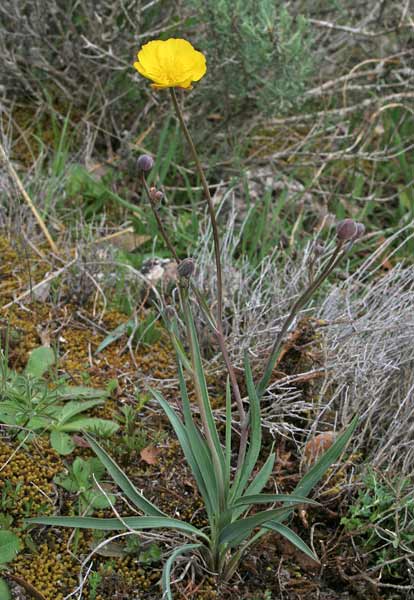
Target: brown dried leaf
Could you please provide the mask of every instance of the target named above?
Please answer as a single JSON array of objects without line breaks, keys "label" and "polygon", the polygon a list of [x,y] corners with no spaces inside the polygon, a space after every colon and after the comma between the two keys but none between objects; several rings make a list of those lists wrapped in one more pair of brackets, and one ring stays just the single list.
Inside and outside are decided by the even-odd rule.
[{"label": "brown dried leaf", "polygon": [[147,447],[142,450],[141,449],[140,455],[141,459],[145,462],[150,465],[156,465],[158,462],[158,457],[160,453],[160,450],[153,446],[147,446]]},{"label": "brown dried leaf", "polygon": [[308,464],[312,464],[332,445],[335,440],[336,432],[332,431],[328,431],[320,434],[315,437],[307,442],[305,446],[304,453],[305,459]]}]

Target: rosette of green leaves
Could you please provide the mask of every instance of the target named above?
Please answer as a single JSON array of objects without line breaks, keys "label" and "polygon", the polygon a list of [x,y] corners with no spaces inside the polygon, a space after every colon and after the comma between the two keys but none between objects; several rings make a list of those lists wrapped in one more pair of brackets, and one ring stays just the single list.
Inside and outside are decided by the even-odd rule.
[{"label": "rosette of green leaves", "polygon": [[[237,568],[241,557],[248,547],[270,530],[276,531],[309,556],[316,560],[315,554],[301,538],[284,523],[292,513],[295,507],[302,504],[317,504],[307,496],[329,468],[339,457],[344,450],[357,424],[356,418],[301,480],[291,495],[262,493],[272,474],[275,457],[273,451],[261,467],[258,463],[262,445],[262,431],[259,399],[253,380],[249,361],[245,359],[245,374],[250,406],[250,434],[249,445],[243,462],[234,474],[231,467],[232,457],[232,418],[230,389],[227,385],[225,441],[221,443],[209,400],[207,386],[194,324],[191,318],[190,325],[193,345],[195,372],[187,359],[177,336],[172,332],[174,344],[178,355],[178,371],[182,403],[182,418],[158,392],[152,392],[166,414],[176,434],[205,506],[209,526],[200,529],[191,524],[168,516],[142,494],[98,442],[86,433],[86,437],[90,445],[115,482],[129,500],[144,515],[113,518],[74,517],[41,517],[28,520],[32,523],[112,531],[159,529],[172,530],[181,533],[188,541],[175,549],[166,562],[162,578],[164,597],[172,600],[170,575],[174,561],[182,554],[198,553],[209,567],[229,579]],[[184,375],[184,368],[188,369],[201,393],[209,431],[202,433],[193,416]],[[213,451],[206,437],[213,443]]]}]

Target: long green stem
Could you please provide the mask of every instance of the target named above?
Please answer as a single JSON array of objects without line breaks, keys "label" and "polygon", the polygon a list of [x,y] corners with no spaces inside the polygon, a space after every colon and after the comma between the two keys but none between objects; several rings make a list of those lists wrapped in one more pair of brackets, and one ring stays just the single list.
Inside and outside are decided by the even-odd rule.
[{"label": "long green stem", "polygon": [[181,262],[177,254],[173,245],[170,240],[161,220],[157,210],[156,205],[152,197],[146,181],[144,173],[142,175],[142,181],[145,191],[150,203],[151,208],[156,219],[158,227],[163,238],[168,248],[174,257],[177,263]]},{"label": "long green stem", "polygon": [[240,432],[240,444],[238,456],[238,467],[243,463],[246,450],[246,446],[249,420],[244,408],[240,391],[235,372],[229,357],[226,345],[223,327],[223,287],[219,236],[217,222],[214,207],[209,188],[202,165],[190,133],[185,122],[174,88],[170,88],[171,96],[175,111],[184,135],[187,141],[199,175],[207,202],[212,229],[213,236],[217,279],[217,319],[215,332],[220,348],[230,379],[239,414]]},{"label": "long green stem", "polygon": [[207,202],[212,227],[217,277],[217,325],[221,332],[223,328],[223,320],[222,316],[223,306],[223,297],[222,274],[220,254],[220,246],[218,229],[213,202],[211,196],[208,184],[196,149],[191,136],[184,119],[174,88],[170,88],[171,95],[175,111],[177,115],[181,128],[189,146],[192,155],[199,175]]},{"label": "long green stem", "polygon": [[343,243],[338,243],[336,248],[327,264],[317,279],[311,283],[293,305],[280,330],[273,345],[271,352],[262,377],[257,387],[257,391],[259,398],[262,396],[271,378],[273,370],[279,356],[283,340],[291,325],[298,313],[305,305],[314,293],[328,276],[332,272],[344,255],[341,251],[343,247]]}]

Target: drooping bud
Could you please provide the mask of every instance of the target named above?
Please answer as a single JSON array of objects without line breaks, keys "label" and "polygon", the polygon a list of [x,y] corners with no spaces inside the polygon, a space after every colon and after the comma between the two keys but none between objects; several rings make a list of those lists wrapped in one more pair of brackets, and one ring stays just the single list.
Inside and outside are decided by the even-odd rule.
[{"label": "drooping bud", "polygon": [[339,222],[336,227],[337,238],[341,241],[348,241],[352,240],[356,237],[358,232],[358,228],[357,223],[352,219],[348,218]]},{"label": "drooping bud", "polygon": [[140,156],[139,157],[137,161],[137,168],[142,171],[146,172],[151,170],[154,165],[154,161],[152,157],[150,155],[144,154]]},{"label": "drooping bud", "polygon": [[186,278],[187,279],[191,277],[195,270],[195,261],[191,258],[186,258],[180,262],[177,268],[177,272],[180,277],[182,278]]}]

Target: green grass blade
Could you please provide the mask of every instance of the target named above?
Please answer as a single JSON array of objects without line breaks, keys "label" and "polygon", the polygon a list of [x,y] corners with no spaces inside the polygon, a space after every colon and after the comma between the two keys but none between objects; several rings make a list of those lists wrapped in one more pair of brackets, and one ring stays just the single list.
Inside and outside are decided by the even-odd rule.
[{"label": "green grass blade", "polygon": [[294,494],[255,494],[253,495],[246,495],[236,500],[233,505],[235,507],[248,505],[263,504],[277,502],[283,502],[281,503],[291,502],[294,504],[303,503],[315,505],[320,505],[317,501],[312,500],[305,497]]},{"label": "green grass blade", "polygon": [[201,547],[201,544],[184,544],[174,550],[166,562],[163,569],[162,578],[162,585],[163,595],[162,600],[173,600],[171,589],[171,572],[172,566],[174,562],[177,557],[186,553],[191,550]]},{"label": "green grass blade", "polygon": [[200,456],[200,448],[197,448],[199,441],[196,437],[191,436],[192,443],[190,443],[188,433],[185,427],[176,413],[165,400],[160,393],[155,390],[150,390],[155,399],[158,401],[166,414],[176,434],[187,461],[191,469],[207,508],[209,514],[213,513],[213,504],[216,500],[214,493],[217,487],[213,477],[211,461],[205,465],[203,464],[199,465],[196,459],[195,455]]},{"label": "green grass blade", "polygon": [[265,524],[265,529],[269,529],[278,533],[284,537],[298,549],[314,560],[314,561],[319,562],[318,558],[305,542],[292,530],[288,527],[280,523],[273,521],[271,521]]},{"label": "green grass blade", "polygon": [[250,404],[250,441],[249,446],[244,463],[240,469],[232,487],[231,496],[233,498],[240,496],[244,489],[255,466],[261,449],[262,437],[261,425],[260,404],[259,399],[254,384],[250,364],[246,355],[244,362],[247,388]]},{"label": "green grass blade", "polygon": [[197,334],[193,318],[186,299],[183,304],[187,304],[187,308],[184,309],[186,314],[190,337],[190,342],[192,347],[195,373],[194,374],[198,382],[200,392],[207,421],[207,425],[212,438],[215,450],[220,464],[222,480],[224,481],[225,463],[223,450],[221,446],[216,426],[211,407],[208,392],[201,356]]},{"label": "green grass blade", "polygon": [[[275,454],[271,453],[264,464],[252,481],[246,490],[245,495],[252,495],[259,494],[268,482],[273,470],[275,459]],[[238,518],[246,510],[244,507],[240,507],[240,508],[233,510],[233,520]],[[241,495],[240,498],[244,498]]]},{"label": "green grass blade", "polygon": [[26,519],[27,523],[43,525],[68,527],[80,529],[87,529],[107,531],[123,531],[129,529],[135,530],[158,529],[173,529],[191,537],[197,536],[209,542],[208,536],[192,525],[174,518],[164,517],[145,516],[141,517],[126,517],[122,519],[114,518],[78,517],[57,517],[41,517]]},{"label": "green grass blade", "polygon": [[221,531],[219,539],[220,543],[230,543],[236,540],[238,544],[253,531],[257,527],[261,526],[268,521],[278,519],[287,510],[283,508],[279,508],[260,512],[247,518],[241,519],[227,525]]},{"label": "green grass blade", "polygon": [[306,474],[295,488],[294,493],[303,496],[308,495],[313,488],[320,480],[328,469],[340,456],[345,449],[351,438],[358,424],[358,416],[355,416],[346,430],[339,437],[331,447],[327,450],[310,470]]},{"label": "green grass blade", "polygon": [[84,434],[91,447],[104,466],[113,479],[133,504],[141,510],[147,515],[162,517],[166,517],[164,513],[142,495],[135,487],[128,477],[109,455],[92,436],[85,432]]},{"label": "green grass blade", "polygon": [[232,436],[232,420],[231,397],[231,393],[230,382],[229,377],[227,377],[226,388],[226,409],[225,444],[225,481],[226,489],[229,489],[230,484],[231,468]]}]

